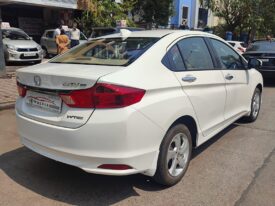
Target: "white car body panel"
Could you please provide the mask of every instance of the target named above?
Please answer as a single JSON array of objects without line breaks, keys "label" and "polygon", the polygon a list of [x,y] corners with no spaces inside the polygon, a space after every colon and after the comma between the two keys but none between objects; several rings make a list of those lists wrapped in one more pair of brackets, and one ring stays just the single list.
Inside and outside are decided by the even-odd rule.
[{"label": "white car body panel", "polygon": [[[35,151],[50,158],[79,167],[88,172],[110,175],[124,175],[138,173],[143,173],[152,177],[156,170],[160,144],[167,131],[176,120],[183,117],[189,117],[193,119],[197,127],[196,136],[194,144],[195,147],[200,145],[242,116],[249,114],[252,95],[256,87],[263,84],[262,75],[254,69],[231,72],[235,79],[231,82],[227,82],[224,77],[229,71],[216,70],[210,71],[174,72],[165,67],[161,62],[169,47],[179,39],[190,36],[208,36],[221,39],[208,33],[185,31],[143,31],[131,33],[131,37],[163,37],[135,61],[127,67],[115,67],[88,65],[55,64],[49,63],[17,71],[18,81],[29,86],[35,86],[33,79],[34,75],[41,75],[42,83],[41,88],[54,89],[65,89],[63,84],[68,81],[73,82],[77,81],[87,84],[87,88],[92,86],[97,82],[139,88],[147,91],[141,101],[128,107],[117,109],[73,109],[65,106],[62,115],[54,117],[40,111],[26,107],[24,98],[19,97],[16,104],[17,118],[19,135],[23,144]],[[130,165],[133,169],[117,171],[97,168],[102,164],[123,164]],[[83,114],[86,118],[81,122],[73,121],[69,122],[61,117],[69,113],[75,115]],[[192,83],[181,82],[181,78],[189,74],[197,77],[197,81]],[[107,37],[119,37],[119,33]]]},{"label": "white car body panel", "polygon": [[[208,71],[196,71],[180,72],[174,73],[177,75],[178,79],[182,86],[183,90],[189,98],[192,104],[198,120],[199,121],[199,125],[204,135],[206,136],[215,130],[217,124],[224,121],[224,105],[226,101],[225,82],[221,72],[218,70],[214,71],[213,69]],[[196,82],[191,83],[182,81],[182,78],[189,75],[191,75],[197,78]]]}]

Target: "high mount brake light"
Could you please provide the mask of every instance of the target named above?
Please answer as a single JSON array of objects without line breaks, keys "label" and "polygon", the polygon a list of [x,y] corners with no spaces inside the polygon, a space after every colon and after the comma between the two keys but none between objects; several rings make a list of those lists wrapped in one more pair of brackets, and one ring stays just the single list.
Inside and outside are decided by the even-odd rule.
[{"label": "high mount brake light", "polygon": [[66,94],[60,94],[60,96],[65,103],[70,107],[79,108],[99,108],[103,109],[112,108],[120,108],[129,106],[138,102],[142,99],[145,93],[145,90],[129,87],[120,86],[111,84],[99,83],[93,87],[88,89],[71,91],[70,93]]}]

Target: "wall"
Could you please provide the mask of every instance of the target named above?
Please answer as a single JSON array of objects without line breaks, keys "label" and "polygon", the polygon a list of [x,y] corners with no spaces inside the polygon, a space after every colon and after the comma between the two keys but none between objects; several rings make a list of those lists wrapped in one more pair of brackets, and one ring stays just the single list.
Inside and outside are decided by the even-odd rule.
[{"label": "wall", "polygon": [[[200,1],[198,0],[174,0],[174,14],[171,18],[170,23],[171,25],[175,25],[175,27],[179,27],[181,25],[182,21],[182,10],[183,6],[185,6],[189,8],[188,11],[188,24],[189,28],[193,28],[195,29],[199,28],[199,18],[200,5]],[[206,24],[208,27],[212,27],[217,25],[218,21],[219,22],[217,17],[214,16],[212,12],[208,10],[207,12],[206,10],[206,16],[207,20]]]},{"label": "wall", "polygon": [[192,7],[193,5],[192,0],[174,0],[174,13],[173,17],[171,17],[170,25],[175,25],[175,27],[179,27],[181,25],[182,21],[183,10],[181,9],[184,7],[188,7],[188,12],[187,25],[190,27],[192,24]]}]

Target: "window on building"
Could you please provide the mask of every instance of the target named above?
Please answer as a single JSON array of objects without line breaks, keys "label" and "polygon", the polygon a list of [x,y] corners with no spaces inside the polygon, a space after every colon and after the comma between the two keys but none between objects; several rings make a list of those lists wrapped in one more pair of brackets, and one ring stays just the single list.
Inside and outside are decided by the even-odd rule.
[{"label": "window on building", "polygon": [[198,24],[198,28],[203,28],[207,26],[208,18],[208,9],[200,8],[199,9]]},{"label": "window on building", "polygon": [[189,8],[184,6],[182,9],[182,19],[188,19],[188,12]]}]

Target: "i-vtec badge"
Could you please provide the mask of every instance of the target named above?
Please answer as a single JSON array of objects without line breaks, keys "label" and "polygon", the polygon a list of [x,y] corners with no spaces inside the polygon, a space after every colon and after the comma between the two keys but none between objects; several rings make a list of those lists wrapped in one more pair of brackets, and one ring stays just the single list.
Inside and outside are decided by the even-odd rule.
[{"label": "i-vtec badge", "polygon": [[62,86],[67,87],[74,88],[81,87],[85,87],[88,85],[86,84],[78,83],[70,82],[66,82],[62,84],[64,85]]},{"label": "i-vtec badge", "polygon": [[84,117],[72,115],[67,115],[68,120],[69,119],[82,120],[84,119]]}]

